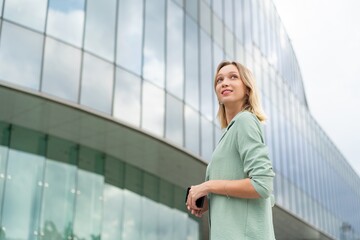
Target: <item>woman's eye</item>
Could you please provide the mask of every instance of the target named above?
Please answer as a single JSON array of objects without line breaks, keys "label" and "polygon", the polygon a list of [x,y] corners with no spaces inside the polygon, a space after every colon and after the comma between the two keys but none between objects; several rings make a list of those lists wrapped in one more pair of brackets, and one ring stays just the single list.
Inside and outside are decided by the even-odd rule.
[{"label": "woman's eye", "polygon": [[216,80],[217,85],[218,84],[222,82],[222,78],[220,78]]},{"label": "woman's eye", "polygon": [[237,79],[238,78],[237,75],[233,75],[232,74],[231,79]]}]

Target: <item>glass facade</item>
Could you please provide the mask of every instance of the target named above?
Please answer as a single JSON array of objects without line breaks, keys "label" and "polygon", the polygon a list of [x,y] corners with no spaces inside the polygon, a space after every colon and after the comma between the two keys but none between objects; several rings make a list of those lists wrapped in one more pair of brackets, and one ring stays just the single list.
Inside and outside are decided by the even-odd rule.
[{"label": "glass facade", "polygon": [[[218,62],[224,59],[236,59],[252,69],[260,87],[263,104],[269,120],[265,126],[266,139],[276,173],[275,188],[276,205],[333,239],[360,239],[360,215],[354,213],[354,209],[360,209],[360,179],[309,112],[300,71],[292,45],[271,0],[108,0],[101,4],[93,0],[38,0],[30,2],[25,0],[0,1],[0,85],[10,86],[51,99],[55,99],[65,105],[76,106],[90,113],[137,129],[187,152],[207,163],[221,133],[216,117],[217,101],[213,91],[213,75]],[[53,239],[75,237],[81,239],[199,239],[204,227],[188,216],[182,206],[173,203],[185,186],[173,185],[154,175],[108,155],[31,129],[23,129],[10,121],[1,123],[0,167],[1,239]],[[114,171],[114,165],[116,170],[109,179],[107,172]],[[61,211],[55,210],[52,206],[61,206]],[[169,190],[172,197],[166,195]]]}]

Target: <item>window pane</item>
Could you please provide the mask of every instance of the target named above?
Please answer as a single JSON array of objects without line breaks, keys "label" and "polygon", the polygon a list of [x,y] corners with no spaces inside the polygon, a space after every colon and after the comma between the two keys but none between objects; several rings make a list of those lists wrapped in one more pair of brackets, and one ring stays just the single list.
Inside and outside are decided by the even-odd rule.
[{"label": "window pane", "polygon": [[16,84],[38,90],[39,88],[41,66],[42,50],[43,39],[42,35],[30,31],[4,21],[2,27],[0,51],[0,79]]},{"label": "window pane", "polygon": [[167,94],[166,105],[166,125],[165,123],[166,129],[165,136],[169,139],[181,146],[183,145],[183,103],[177,99]]},{"label": "window pane", "polygon": [[141,76],[142,45],[143,31],[143,0],[120,0],[118,4],[119,5],[118,14],[117,46],[117,56],[116,62],[120,65],[129,70]]},{"label": "window pane", "polygon": [[43,74],[42,91],[51,94],[55,95],[59,97],[67,99],[71,101],[77,102],[78,98],[79,84],[80,68],[80,64],[81,52],[74,48],[66,45],[47,37],[46,41],[44,65]]},{"label": "window pane", "polygon": [[68,239],[72,234],[72,230],[73,222],[75,193],[76,167],[72,165],[56,162],[51,160],[47,160],[45,174],[45,186],[43,194],[41,225],[41,232],[44,233],[44,239],[49,239],[56,234],[60,234],[62,239]]},{"label": "window pane", "polygon": [[188,17],[186,17],[185,48],[185,99],[186,103],[190,105],[199,111],[199,55],[198,38],[199,40],[198,33],[198,26],[195,21]]},{"label": "window pane", "polygon": [[211,40],[209,36],[205,32],[201,31],[201,45],[201,85],[200,83],[201,89],[201,113],[211,120],[213,116],[212,113],[212,99],[213,83],[212,76],[213,74],[211,70],[212,68],[211,44]]},{"label": "window pane", "polygon": [[85,49],[90,51],[110,61],[114,61],[114,50],[115,28],[115,21],[116,1],[114,0],[101,1],[93,0],[88,0],[86,6],[87,10],[86,15],[86,19],[85,40],[84,45]]},{"label": "window pane", "polygon": [[183,51],[184,45],[183,38],[183,21],[184,15],[182,9],[177,6],[176,4],[171,1],[168,1],[167,24],[167,61],[166,82],[166,86],[167,90],[179,98],[183,100],[184,70],[184,58]]},{"label": "window pane", "polygon": [[113,74],[113,69],[114,65],[110,64],[91,55],[84,53],[83,71],[81,85],[81,98],[80,103],[88,106],[97,110],[110,114],[112,105]]},{"label": "window pane", "polygon": [[206,120],[205,118],[201,118],[201,155],[206,161],[210,161],[213,149],[213,126],[210,121]]},{"label": "window pane", "polygon": [[7,180],[6,184],[2,220],[2,227],[5,228],[7,239],[37,239],[38,231],[38,221],[40,212],[41,192],[43,184],[42,179],[43,174],[44,158],[33,154],[11,149],[9,152],[9,159],[7,169]]},{"label": "window pane", "polygon": [[[4,17],[5,18],[20,24],[34,29],[43,32],[45,24],[45,19],[47,4],[47,0],[34,0],[30,1],[26,0],[11,0],[5,2]],[[3,3],[0,0],[0,10]]]},{"label": "window pane", "polygon": [[84,21],[84,4],[85,0],[50,0],[49,3],[48,17],[47,28],[47,33],[50,35],[80,47],[82,46],[83,29]]},{"label": "window pane", "polygon": [[211,10],[207,4],[202,1],[200,1],[200,24],[202,29],[206,31],[206,33],[211,34]]},{"label": "window pane", "polygon": [[164,75],[165,71],[164,66],[164,62],[165,30],[165,0],[154,0],[152,1],[146,1],[145,24],[145,32],[144,55],[144,64],[143,75],[145,79],[149,80],[159,86],[164,88]]},{"label": "window pane", "polygon": [[141,106],[140,102],[141,90],[141,80],[140,78],[121,69],[117,67],[115,88],[114,97],[114,116],[122,120],[138,126],[140,125],[140,118]]},{"label": "window pane", "polygon": [[123,240],[126,240],[141,239],[141,208],[138,206],[141,206],[141,197],[135,193],[127,190],[123,190],[124,196],[124,209],[127,209],[124,213],[123,220]]},{"label": "window pane", "polygon": [[102,231],[101,239],[108,240],[121,239],[123,235],[123,218],[124,212],[123,207],[124,203],[123,190],[120,189],[108,184],[105,184],[104,191],[104,199]]},{"label": "window pane", "polygon": [[198,5],[199,1],[190,0],[186,0],[185,4],[186,8],[186,12],[192,17],[196,20],[198,19]]},{"label": "window pane", "polygon": [[3,197],[3,195],[5,180],[6,166],[8,158],[8,147],[7,147],[0,145],[0,205],[0,216],[2,216]]},{"label": "window pane", "polygon": [[89,172],[80,170],[78,172],[77,184],[78,183],[76,194],[76,206],[74,224],[74,234],[80,239],[100,239],[101,230],[102,214],[103,179],[103,176]]},{"label": "window pane", "polygon": [[[3,0],[0,0],[0,18],[2,15],[2,10],[3,4]],[[1,20],[0,23],[1,25]]]},{"label": "window pane", "polygon": [[199,117],[199,113],[195,111],[191,108],[187,106],[185,106],[185,147],[195,154],[199,154],[199,139],[200,128]]},{"label": "window pane", "polygon": [[143,105],[142,120],[142,126],[144,129],[161,136],[163,136],[164,118],[164,92],[160,89],[149,83],[144,80],[143,88],[142,107]]}]

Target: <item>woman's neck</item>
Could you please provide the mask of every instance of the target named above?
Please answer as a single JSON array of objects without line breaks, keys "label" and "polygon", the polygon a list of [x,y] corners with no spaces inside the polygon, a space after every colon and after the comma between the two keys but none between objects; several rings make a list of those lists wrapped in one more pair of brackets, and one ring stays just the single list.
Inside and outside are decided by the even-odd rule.
[{"label": "woman's neck", "polygon": [[232,107],[227,107],[225,104],[225,110],[227,123],[230,123],[233,118],[240,112],[243,110],[243,109],[242,105],[238,106],[240,105]]}]

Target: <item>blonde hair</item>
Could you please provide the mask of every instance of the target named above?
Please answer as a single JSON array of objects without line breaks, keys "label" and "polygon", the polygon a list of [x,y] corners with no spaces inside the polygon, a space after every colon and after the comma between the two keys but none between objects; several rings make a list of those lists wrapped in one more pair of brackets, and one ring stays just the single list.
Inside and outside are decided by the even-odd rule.
[{"label": "blonde hair", "polygon": [[[234,65],[238,69],[240,78],[246,87],[248,92],[243,109],[242,110],[246,110],[254,114],[258,118],[260,122],[265,122],[266,118],[267,118],[262,108],[261,103],[256,85],[255,79],[251,71],[241,64],[237,62],[233,61],[222,61],[218,66],[216,71],[214,83],[214,90],[216,87],[216,77],[222,67],[229,65]],[[226,128],[229,123],[227,123],[225,106],[219,102],[219,107],[218,111],[217,116],[220,122],[221,128]]]}]

